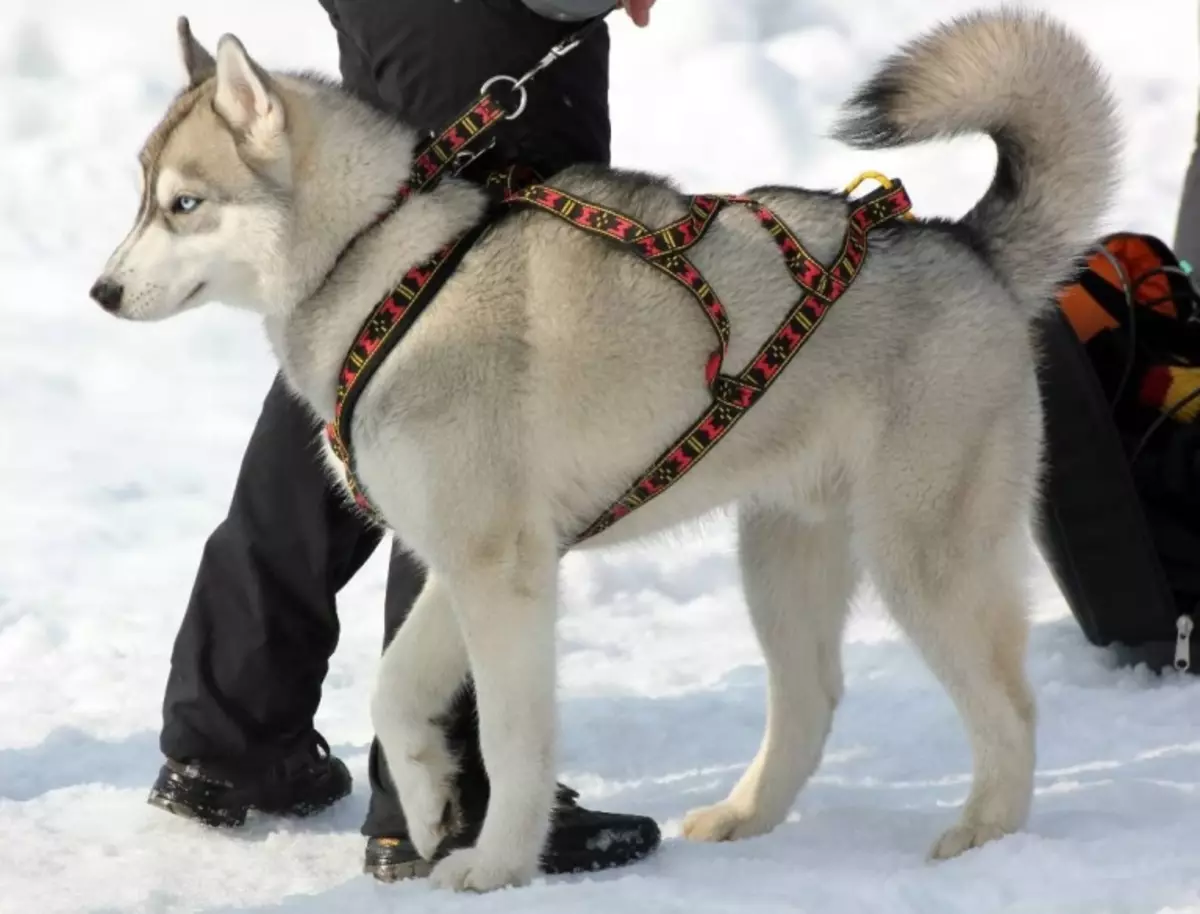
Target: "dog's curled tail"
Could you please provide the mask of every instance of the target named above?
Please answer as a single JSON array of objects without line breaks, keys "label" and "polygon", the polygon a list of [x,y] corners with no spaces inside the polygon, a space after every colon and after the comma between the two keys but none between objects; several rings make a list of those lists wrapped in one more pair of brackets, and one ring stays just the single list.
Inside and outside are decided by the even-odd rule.
[{"label": "dog's curled tail", "polygon": [[990,135],[999,151],[995,178],[984,196],[962,220],[978,238],[990,261],[1031,317],[1052,306],[1055,286],[1070,275],[1078,259],[1095,240],[1115,189],[1121,144],[1116,109],[1105,78],[1082,41],[1047,15],[1005,11],[976,13],[948,22],[906,46],[888,60],[846,105],[835,135],[858,148],[880,148],[980,132]]}]

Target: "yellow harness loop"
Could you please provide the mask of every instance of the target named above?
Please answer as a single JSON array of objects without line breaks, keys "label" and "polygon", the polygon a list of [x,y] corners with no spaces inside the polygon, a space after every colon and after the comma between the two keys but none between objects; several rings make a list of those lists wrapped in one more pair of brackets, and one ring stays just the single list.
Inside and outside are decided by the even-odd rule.
[{"label": "yellow harness loop", "polygon": [[[848,195],[852,194],[860,185],[869,180],[873,180],[882,186],[885,190],[891,190],[894,185],[894,181],[878,171],[865,171],[860,174],[846,187],[844,192]],[[912,212],[909,211],[902,214],[901,218],[911,222],[916,218]]]}]

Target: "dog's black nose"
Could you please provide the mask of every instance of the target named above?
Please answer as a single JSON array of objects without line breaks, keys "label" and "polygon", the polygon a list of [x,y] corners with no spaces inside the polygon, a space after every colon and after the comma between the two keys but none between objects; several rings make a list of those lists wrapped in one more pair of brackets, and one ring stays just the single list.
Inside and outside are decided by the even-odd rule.
[{"label": "dog's black nose", "polygon": [[102,278],[93,285],[89,293],[91,297],[107,311],[114,312],[120,308],[123,295],[123,287],[119,284],[108,279]]}]

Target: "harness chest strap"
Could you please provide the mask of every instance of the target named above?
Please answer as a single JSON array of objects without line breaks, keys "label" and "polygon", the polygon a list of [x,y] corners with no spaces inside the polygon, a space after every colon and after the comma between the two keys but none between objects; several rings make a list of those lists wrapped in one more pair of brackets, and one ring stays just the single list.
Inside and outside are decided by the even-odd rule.
[{"label": "harness chest strap", "polygon": [[378,304],[360,330],[342,366],[337,385],[333,420],[326,425],[326,437],[335,455],[345,468],[347,486],[357,506],[378,522],[382,520],[369,501],[356,475],[350,436],[350,429],[353,411],[368,382],[385,360],[388,353],[398,344],[490,223],[488,219],[440,249],[426,261],[410,268],[392,292]]},{"label": "harness chest strap", "polygon": [[[491,177],[489,184],[503,186],[502,201],[509,205],[529,205],[567,221],[571,225],[609,239],[681,283],[698,302],[718,337],[718,346],[709,358],[704,375],[714,397],[711,407],[637,481],[592,524],[572,540],[572,545],[594,536],[675,484],[720,440],[761,397],[795,355],[857,275],[866,256],[866,235],[871,229],[909,213],[910,201],[900,182],[891,182],[863,198],[850,213],[842,248],[831,269],[811,256],[782,220],[764,205],[748,197],[706,195],[690,197],[687,216],[654,231],[632,218],[541,184],[514,186],[513,172]],[[775,241],[794,279],[804,292],[799,301],[742,372],[732,376],[721,372],[730,336],[728,316],[715,292],[684,253],[701,238],[717,213],[727,205],[748,206]],[[326,429],[333,451],[346,467],[350,490],[360,508],[379,520],[355,476],[349,428],[353,407],[371,375],[412,324],[488,224],[484,223],[409,271],[395,291],[377,306],[363,327],[345,363],[339,380],[334,419]]]}]

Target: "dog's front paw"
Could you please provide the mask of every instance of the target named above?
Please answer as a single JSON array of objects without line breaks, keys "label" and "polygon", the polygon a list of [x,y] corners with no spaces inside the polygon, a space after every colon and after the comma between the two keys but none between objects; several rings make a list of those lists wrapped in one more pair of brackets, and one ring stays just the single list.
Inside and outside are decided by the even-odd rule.
[{"label": "dog's front paw", "polygon": [[752,812],[727,801],[710,806],[696,809],[687,814],[682,825],[682,834],[688,840],[700,842],[714,842],[740,840],[764,834],[772,830],[776,823],[764,821]]},{"label": "dog's front paw", "polygon": [[429,878],[434,887],[456,891],[489,892],[500,888],[525,886],[531,882],[537,871],[536,861],[532,863],[515,863],[510,859],[498,859],[476,848],[468,848],[453,852],[435,866]]},{"label": "dog's front paw", "polygon": [[1027,792],[1015,789],[1006,793],[991,791],[972,797],[963,809],[958,823],[940,836],[931,849],[928,856],[930,860],[947,860],[1018,831],[1023,825],[1028,815]]},{"label": "dog's front paw", "polygon": [[384,746],[388,766],[407,824],[409,837],[417,852],[426,860],[432,860],[445,838],[458,830],[459,824],[454,784],[457,767],[440,728],[431,725],[424,732],[407,741],[408,751],[398,750],[394,755]]},{"label": "dog's front paw", "polygon": [[972,849],[977,848],[1006,836],[1011,830],[999,824],[991,823],[975,823],[971,824],[960,824],[946,831],[935,843],[928,855],[930,861],[940,861],[954,858]]}]

